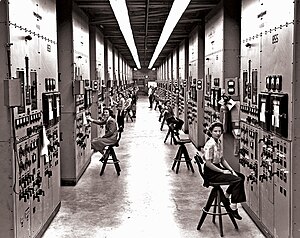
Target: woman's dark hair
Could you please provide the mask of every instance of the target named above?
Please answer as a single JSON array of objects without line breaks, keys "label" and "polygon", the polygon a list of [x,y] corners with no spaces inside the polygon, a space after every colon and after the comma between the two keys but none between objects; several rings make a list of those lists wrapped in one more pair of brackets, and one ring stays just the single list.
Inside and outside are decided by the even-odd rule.
[{"label": "woman's dark hair", "polygon": [[104,110],[102,111],[106,110],[109,111],[109,115],[114,118],[114,114],[111,108],[106,107],[102,109]]},{"label": "woman's dark hair", "polygon": [[164,105],[167,105],[168,102],[172,102],[170,100],[166,100],[164,103]]}]

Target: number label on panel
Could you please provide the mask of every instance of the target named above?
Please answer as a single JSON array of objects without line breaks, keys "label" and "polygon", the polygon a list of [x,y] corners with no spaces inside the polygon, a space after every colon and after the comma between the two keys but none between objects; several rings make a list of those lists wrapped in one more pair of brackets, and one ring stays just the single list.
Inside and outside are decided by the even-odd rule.
[{"label": "number label on panel", "polygon": [[278,43],[279,39],[278,34],[276,34],[272,36],[272,44],[274,44]]}]

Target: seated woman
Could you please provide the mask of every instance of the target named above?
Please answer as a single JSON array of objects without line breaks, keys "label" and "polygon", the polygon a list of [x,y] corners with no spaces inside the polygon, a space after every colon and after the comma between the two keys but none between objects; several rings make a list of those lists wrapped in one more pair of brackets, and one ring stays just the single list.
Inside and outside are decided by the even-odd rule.
[{"label": "seated woman", "polygon": [[184,123],[184,121],[179,118],[175,117],[175,115],[173,109],[169,100],[167,100],[163,109],[163,115],[168,125],[173,129],[176,134],[178,134],[178,131],[181,130]]},{"label": "seated woman", "polygon": [[205,144],[204,149],[204,157],[205,161],[204,172],[204,186],[207,186],[208,182],[229,182],[230,184],[225,192],[225,196],[228,200],[227,201],[229,204],[229,199],[231,196],[231,202],[230,206],[231,208],[231,212],[236,219],[240,220],[243,218],[239,215],[237,207],[237,203],[245,202],[246,200],[244,185],[245,176],[242,174],[234,171],[223,157],[223,150],[222,150],[220,138],[223,132],[223,124],[217,120],[210,125],[209,130],[211,136]]},{"label": "seated woman", "polygon": [[98,125],[105,125],[105,134],[101,137],[96,138],[92,140],[91,144],[91,148],[96,152],[98,151],[102,154],[104,154],[104,149],[106,146],[115,144],[117,142],[118,134],[117,123],[115,119],[113,117],[112,111],[108,108],[104,108],[103,111],[103,117],[101,120],[97,120],[90,118],[92,117],[87,117],[87,120]]}]

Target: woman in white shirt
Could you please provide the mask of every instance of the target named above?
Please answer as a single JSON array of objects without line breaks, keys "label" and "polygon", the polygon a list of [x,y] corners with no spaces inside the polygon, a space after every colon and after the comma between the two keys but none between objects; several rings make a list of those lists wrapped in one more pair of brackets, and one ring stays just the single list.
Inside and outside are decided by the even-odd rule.
[{"label": "woman in white shirt", "polygon": [[217,120],[210,125],[209,129],[211,136],[207,141],[204,147],[204,157],[205,161],[204,172],[204,186],[207,186],[207,182],[229,182],[230,184],[227,189],[225,193],[225,197],[227,198],[229,204],[229,198],[231,198],[231,202],[230,206],[232,210],[231,211],[235,218],[240,220],[243,218],[238,214],[237,203],[246,202],[246,196],[245,192],[244,185],[245,176],[242,174],[233,170],[224,158],[220,138],[223,132],[223,124]]}]

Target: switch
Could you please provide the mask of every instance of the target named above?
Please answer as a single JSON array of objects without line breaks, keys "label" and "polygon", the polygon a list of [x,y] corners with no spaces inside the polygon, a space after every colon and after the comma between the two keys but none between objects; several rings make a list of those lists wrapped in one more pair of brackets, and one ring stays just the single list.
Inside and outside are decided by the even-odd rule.
[{"label": "switch", "polygon": [[274,76],[270,76],[270,88],[274,90],[275,90],[275,80],[276,76],[272,75]]},{"label": "switch", "polygon": [[275,89],[277,89],[279,91],[283,90],[282,89],[282,75],[277,75],[275,79]]},{"label": "switch", "polygon": [[269,91],[270,87],[270,76],[266,76],[266,83],[265,81],[266,85],[266,87]]}]

